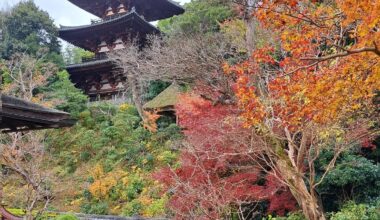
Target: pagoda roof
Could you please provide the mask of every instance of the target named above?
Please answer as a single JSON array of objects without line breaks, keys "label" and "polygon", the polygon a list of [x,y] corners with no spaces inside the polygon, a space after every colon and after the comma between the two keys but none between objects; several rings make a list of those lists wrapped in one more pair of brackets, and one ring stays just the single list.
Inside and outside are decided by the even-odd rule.
[{"label": "pagoda roof", "polygon": [[170,107],[172,107],[176,105],[178,101],[178,96],[180,93],[180,86],[175,83],[171,85],[153,99],[145,104],[143,108],[147,110],[156,109],[160,109]]},{"label": "pagoda roof", "polygon": [[1,101],[0,116],[1,120],[0,125],[0,129],[4,132],[12,132],[17,131],[32,130],[52,128],[69,127],[75,124],[75,120],[71,119],[70,114],[65,112],[45,107],[40,105],[7,95],[1,94]]},{"label": "pagoda roof", "polygon": [[113,66],[112,63],[113,62],[109,59],[101,59],[99,60],[95,60],[81,63],[75,64],[73,64],[66,66],[66,70],[73,73],[78,71],[82,71],[87,69],[89,70],[98,69],[102,67],[104,67],[109,68],[107,67]]},{"label": "pagoda roof", "polygon": [[148,34],[157,34],[161,32],[154,26],[148,22],[147,22],[134,11],[131,12],[114,17],[114,18],[87,25],[77,26],[61,26],[59,33],[59,37],[69,42],[78,47],[91,51],[95,52],[100,42],[102,37],[104,38],[118,36],[140,37],[144,36]]},{"label": "pagoda roof", "polygon": [[107,59],[102,59],[85,62],[76,64],[73,64],[66,66],[66,70],[68,71],[70,75],[75,75],[82,74],[99,72],[112,70],[116,67],[114,63],[110,59],[106,58]]},{"label": "pagoda roof", "polygon": [[[109,1],[101,0],[68,0],[72,3],[83,9],[88,12],[98,17],[102,17],[109,6],[112,6],[114,9],[118,7],[120,3],[130,7],[134,7],[139,14],[144,16],[145,20],[149,21],[153,21],[167,18],[184,13],[184,9],[178,4],[173,1],[169,0],[107,0]],[[130,4],[126,3],[130,1]]]}]

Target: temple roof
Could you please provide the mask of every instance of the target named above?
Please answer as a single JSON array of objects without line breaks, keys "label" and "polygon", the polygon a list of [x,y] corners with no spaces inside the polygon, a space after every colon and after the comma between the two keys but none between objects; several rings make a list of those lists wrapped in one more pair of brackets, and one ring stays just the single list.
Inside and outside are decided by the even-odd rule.
[{"label": "temple roof", "polygon": [[[176,3],[170,0],[107,0],[109,1],[101,0],[68,0],[72,3],[92,14],[98,17],[102,17],[109,6],[115,9],[122,3],[126,6],[132,8],[133,6],[140,15],[144,16],[145,20],[149,21],[153,21],[167,18],[184,13],[184,9]],[[129,4],[126,2],[130,2]]]},{"label": "temple roof", "polygon": [[76,46],[90,51],[95,52],[98,47],[99,43],[103,40],[116,40],[112,38],[117,38],[122,36],[133,37],[143,37],[149,34],[157,34],[161,32],[154,26],[147,22],[142,18],[134,11],[118,16],[112,19],[102,21],[88,25],[76,26],[61,26],[59,33],[59,37],[71,43]]},{"label": "temple roof", "polygon": [[112,70],[115,66],[110,59],[102,59],[98,60],[95,60],[81,63],[75,64],[70,65],[66,66],[66,70],[70,73],[70,75],[80,74],[82,73],[98,71],[107,70]]},{"label": "temple roof", "polygon": [[89,71],[97,70],[100,68],[112,68],[113,66],[112,61],[109,59],[102,59],[100,60],[95,60],[81,63],[73,64],[66,66],[66,69],[69,73],[74,74],[80,72],[86,72],[86,70],[91,70]]},{"label": "temple roof", "polygon": [[159,109],[168,107],[172,107],[176,105],[178,101],[178,96],[180,93],[180,87],[175,83],[174,83],[171,85],[166,89],[158,95],[153,99],[145,104],[143,107],[143,108],[147,110],[154,109]]},{"label": "temple roof", "polygon": [[9,132],[25,130],[33,130],[51,128],[69,127],[75,124],[75,120],[71,119],[70,115],[68,113],[49,108],[20,99],[2,94],[1,98],[0,119],[1,117],[0,125],[0,129],[5,132]]}]

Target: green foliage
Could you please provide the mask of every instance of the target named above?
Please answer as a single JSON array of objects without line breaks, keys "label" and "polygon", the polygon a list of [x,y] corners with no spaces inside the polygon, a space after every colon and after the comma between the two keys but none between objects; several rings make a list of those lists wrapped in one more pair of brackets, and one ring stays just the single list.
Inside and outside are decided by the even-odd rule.
[{"label": "green foliage", "polygon": [[63,61],[60,55],[60,45],[57,37],[58,31],[53,21],[50,17],[47,12],[43,11],[36,6],[33,1],[29,0],[30,1],[23,1],[19,3],[12,9],[10,13],[6,14],[4,21],[3,34],[3,41],[0,46],[1,56],[3,58],[8,58],[17,52],[26,52],[31,55],[37,55],[42,48],[49,51],[48,55],[46,59],[57,64],[63,64]]},{"label": "green foliage", "polygon": [[127,216],[131,216],[139,214],[140,209],[142,208],[142,204],[137,200],[135,200],[131,202],[126,205],[123,211],[123,215]]},{"label": "green foliage", "polygon": [[65,48],[64,55],[64,59],[66,64],[71,64],[82,63],[83,59],[90,59],[94,57],[95,55],[93,52],[87,51],[81,48],[76,47],[71,45],[69,45]]},{"label": "green foliage", "polygon": [[66,214],[64,215],[60,215],[54,219],[58,220],[79,220],[77,219],[79,218],[74,215],[70,214]]},{"label": "green foliage", "polygon": [[264,219],[271,220],[306,220],[306,219],[302,213],[300,212],[292,212],[294,213],[290,213],[285,217],[273,217],[270,215],[266,218]]},{"label": "green foliage", "polygon": [[88,214],[92,214],[105,215],[109,213],[109,207],[107,203],[105,202],[96,202],[94,203],[87,203],[81,206],[81,212]]},{"label": "green foliage", "polygon": [[[49,140],[49,150],[56,160],[57,166],[61,166],[65,177],[82,179],[81,185],[89,186],[76,193],[77,197],[70,199],[78,201],[82,212],[98,214],[124,214],[129,216],[133,214],[152,216],[158,213],[163,214],[166,201],[160,190],[160,186],[151,179],[151,173],[161,166],[174,165],[178,156],[177,152],[172,150],[172,144],[182,137],[180,129],[175,125],[171,125],[153,134],[143,128],[141,119],[135,107],[125,104],[118,106],[107,103],[96,103],[89,105],[88,109],[78,114],[79,121],[77,125],[69,129],[52,131]],[[100,165],[102,171],[95,175],[92,170]],[[87,171],[83,174],[83,167],[92,167]],[[99,190],[103,190],[100,196],[96,194]]]},{"label": "green foliage", "polygon": [[168,201],[168,197],[166,196],[161,196],[163,197],[159,199],[154,201],[149,205],[146,208],[146,215],[149,216],[163,216],[163,215],[165,212],[165,208]]},{"label": "green foliage", "polygon": [[170,86],[170,83],[161,81],[151,81],[149,85],[147,91],[145,95],[145,100],[148,101],[152,100],[154,98],[168,87]]},{"label": "green foliage", "polygon": [[[318,188],[318,192],[320,193],[326,211],[336,211],[341,205],[349,200],[352,200],[358,203],[367,203],[380,196],[380,168],[379,164],[374,164],[373,161],[369,160],[364,157],[349,152],[342,155],[338,160],[334,169],[329,172],[322,183]],[[319,167],[325,167],[328,160],[327,159],[332,157],[332,152],[324,152],[319,161]]]},{"label": "green foliage", "polygon": [[21,209],[12,208],[8,208],[7,211],[8,211],[12,214],[18,216],[23,216],[25,215],[25,211]]},{"label": "green foliage", "polygon": [[53,81],[46,89],[49,94],[49,98],[58,100],[57,109],[70,113],[72,116],[77,118],[81,112],[85,110],[88,100],[87,96],[83,94],[83,92],[76,88],[72,83],[69,78],[69,74],[65,71],[61,71],[55,75],[55,79],[51,79]]},{"label": "green foliage", "polygon": [[343,206],[343,207],[340,212],[334,213],[332,214],[330,220],[376,220],[380,219],[380,204],[375,205],[361,204],[355,204],[354,202],[350,202]]},{"label": "green foliage", "polygon": [[158,24],[159,29],[165,33],[170,34],[186,34],[203,33],[219,31],[219,23],[233,16],[233,12],[227,2],[228,1],[216,0],[194,0],[189,3],[185,4],[185,10],[186,10],[184,14],[163,20],[161,20]]}]

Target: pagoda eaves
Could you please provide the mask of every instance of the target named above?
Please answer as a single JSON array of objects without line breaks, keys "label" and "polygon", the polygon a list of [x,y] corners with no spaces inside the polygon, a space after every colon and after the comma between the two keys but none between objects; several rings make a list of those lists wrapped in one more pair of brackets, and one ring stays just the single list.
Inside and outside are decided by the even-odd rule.
[{"label": "pagoda eaves", "polygon": [[104,12],[110,7],[115,9],[121,4],[125,5],[128,10],[134,7],[138,13],[144,17],[146,21],[154,21],[171,17],[175,15],[183,14],[184,10],[181,6],[174,2],[170,0],[106,0],[68,0],[72,3],[92,14],[98,17],[103,18],[104,16]]},{"label": "pagoda eaves", "polygon": [[73,27],[61,26],[59,33],[60,38],[69,42],[76,46],[95,53],[95,58],[91,60],[82,60],[83,63],[70,65],[66,68],[70,75],[71,81],[88,95],[92,101],[123,97],[126,93],[125,83],[127,79],[122,69],[118,68],[116,64],[107,59],[106,54],[112,51],[124,49],[126,43],[136,40],[138,44],[142,47],[146,46],[147,35],[155,35],[160,34],[159,30],[148,22],[170,17],[184,12],[184,8],[169,0],[68,0],[87,11],[96,15],[102,19],[98,21],[92,21],[93,24]]},{"label": "pagoda eaves", "polygon": [[128,38],[132,39],[137,37],[142,38],[149,34],[159,34],[160,32],[156,27],[151,24],[147,22],[136,13],[136,11],[131,11],[131,12],[124,14],[116,16],[112,18],[88,25],[76,26],[61,26],[59,33],[59,37],[71,43],[76,46],[96,53],[101,41],[105,41],[111,44],[118,38],[120,38],[128,36]]},{"label": "pagoda eaves", "polygon": [[77,64],[70,65],[66,67],[66,68],[70,75],[70,79],[75,85],[75,86],[83,91],[89,96],[91,101],[96,100],[112,99],[116,95],[121,93],[126,90],[123,83],[126,80],[122,73],[112,61],[108,59],[98,59],[100,60],[93,59],[95,60]]}]

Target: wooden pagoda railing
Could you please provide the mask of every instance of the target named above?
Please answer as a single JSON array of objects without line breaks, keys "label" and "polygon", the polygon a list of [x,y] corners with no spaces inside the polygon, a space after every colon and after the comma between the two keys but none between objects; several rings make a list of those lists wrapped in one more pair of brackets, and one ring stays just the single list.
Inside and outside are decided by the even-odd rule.
[{"label": "wooden pagoda railing", "polygon": [[104,53],[100,53],[102,54],[96,54],[92,57],[87,58],[83,57],[82,59],[82,63],[94,61],[101,60],[103,60],[107,58],[107,55]]},{"label": "wooden pagoda railing", "polygon": [[[115,19],[116,18],[120,17],[128,13],[129,12],[125,12],[123,13],[116,13],[113,15],[108,16],[101,19],[93,19],[91,20],[91,24],[96,24],[111,20]],[[132,10],[133,11],[135,11],[134,7]]]}]

